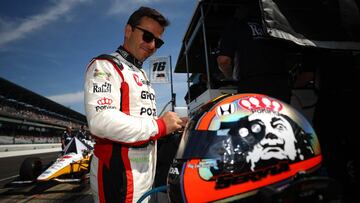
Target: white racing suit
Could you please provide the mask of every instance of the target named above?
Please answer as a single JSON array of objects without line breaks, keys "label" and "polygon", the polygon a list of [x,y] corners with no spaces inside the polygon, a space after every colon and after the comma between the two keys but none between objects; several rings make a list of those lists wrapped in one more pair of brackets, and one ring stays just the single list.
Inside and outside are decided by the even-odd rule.
[{"label": "white racing suit", "polygon": [[84,87],[86,114],[89,127],[92,134],[96,138],[96,143],[94,147],[94,155],[91,163],[90,182],[94,197],[95,202],[136,202],[146,191],[150,190],[154,179],[156,163],[156,139],[166,134],[166,129],[164,121],[156,118],[156,107],[154,90],[152,89],[144,71],[141,68],[141,63],[120,47],[116,52],[110,55],[102,55],[92,60],[87,69]]}]

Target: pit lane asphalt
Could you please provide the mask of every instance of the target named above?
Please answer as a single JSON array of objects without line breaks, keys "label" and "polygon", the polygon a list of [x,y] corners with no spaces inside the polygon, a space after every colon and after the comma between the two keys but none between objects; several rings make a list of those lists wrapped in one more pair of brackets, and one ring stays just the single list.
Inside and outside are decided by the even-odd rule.
[{"label": "pit lane asphalt", "polygon": [[13,185],[9,185],[10,182],[14,180],[18,177],[19,169],[23,160],[28,157],[35,156],[40,157],[42,161],[44,166],[55,160],[58,156],[60,152],[51,152],[49,153],[30,154],[24,155],[19,155],[8,157],[4,157],[0,158],[0,202],[4,203],[9,202],[77,202],[82,203],[89,202],[93,202],[91,195],[91,189],[90,191],[88,180],[82,185],[78,184],[68,184],[70,183],[55,184],[51,182],[42,184],[31,184]]}]

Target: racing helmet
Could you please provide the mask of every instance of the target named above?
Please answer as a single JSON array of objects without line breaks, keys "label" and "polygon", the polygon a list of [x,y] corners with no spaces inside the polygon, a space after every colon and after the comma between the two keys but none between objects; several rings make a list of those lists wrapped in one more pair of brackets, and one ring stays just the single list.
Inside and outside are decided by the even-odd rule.
[{"label": "racing helmet", "polygon": [[[235,201],[250,198],[260,193],[267,194],[265,188],[275,190],[283,189],[292,182],[317,170],[321,166],[322,157],[318,139],[310,123],[299,112],[289,105],[276,99],[260,94],[238,94],[223,96],[213,100],[198,110],[190,119],[185,129],[176,155],[168,173],[168,195],[171,202],[192,202]],[[333,182],[323,181],[322,186],[328,187]],[[318,184],[323,179],[317,179]],[[266,202],[264,199],[259,202]],[[305,187],[301,185],[296,187]]]}]

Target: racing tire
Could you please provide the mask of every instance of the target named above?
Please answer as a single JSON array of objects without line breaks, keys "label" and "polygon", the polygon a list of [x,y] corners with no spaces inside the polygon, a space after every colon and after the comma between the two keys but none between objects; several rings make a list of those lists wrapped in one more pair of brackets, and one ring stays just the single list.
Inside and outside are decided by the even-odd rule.
[{"label": "racing tire", "polygon": [[41,159],[38,157],[28,157],[22,162],[19,173],[21,181],[22,180],[36,180],[36,179],[41,173],[43,168]]}]

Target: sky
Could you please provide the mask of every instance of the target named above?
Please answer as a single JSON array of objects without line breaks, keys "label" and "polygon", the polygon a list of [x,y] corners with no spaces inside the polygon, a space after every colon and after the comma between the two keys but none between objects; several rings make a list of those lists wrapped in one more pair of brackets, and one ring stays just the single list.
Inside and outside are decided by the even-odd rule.
[{"label": "sky", "polygon": [[[185,32],[197,4],[197,0],[47,0],[6,0],[0,2],[0,76],[7,80],[83,114],[84,114],[83,93],[84,74],[87,65],[92,58],[101,54],[114,52],[123,41],[123,34],[125,25],[131,13],[141,6],[148,6],[156,9],[170,20],[170,24],[163,35],[164,45],[152,56],[171,56],[173,70],[175,66]],[[173,74],[173,85],[177,106],[185,106],[184,96],[187,90],[186,74]],[[171,98],[171,84],[153,84],[157,98],[158,113]],[[143,69],[149,71],[149,64],[145,61]]]}]

